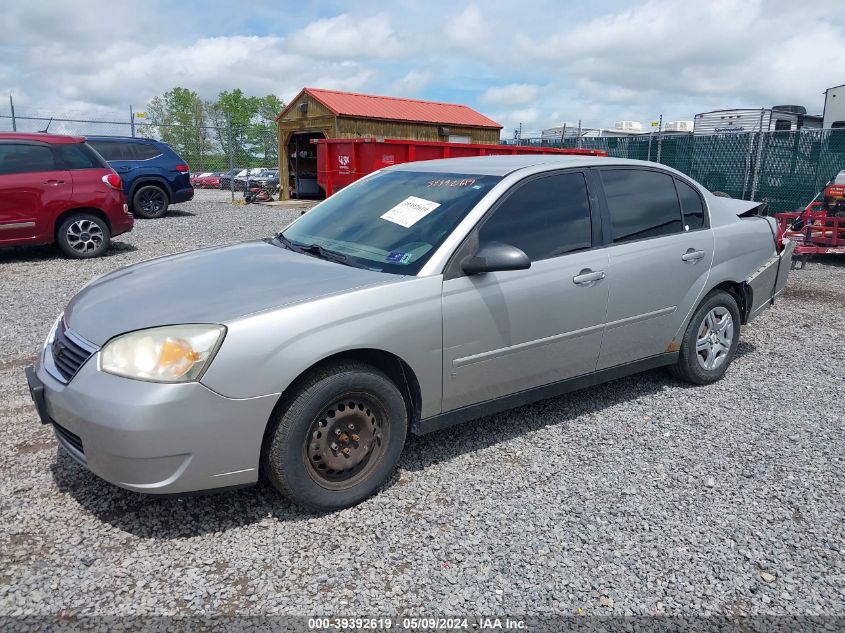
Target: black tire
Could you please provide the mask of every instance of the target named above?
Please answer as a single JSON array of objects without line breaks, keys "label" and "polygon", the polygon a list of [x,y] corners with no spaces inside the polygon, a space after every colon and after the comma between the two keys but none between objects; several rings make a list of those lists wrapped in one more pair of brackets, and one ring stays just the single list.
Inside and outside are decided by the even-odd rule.
[{"label": "black tire", "polygon": [[404,445],[408,422],[406,403],[399,389],[383,372],[365,363],[350,361],[323,366],[297,382],[290,398],[271,419],[262,456],[262,469],[272,484],[293,502],[310,510],[329,511],[349,507],[367,498],[381,486],[394,470]]},{"label": "black tire", "polygon": [[[705,297],[693,315],[683,337],[677,363],[669,368],[670,373],[680,379],[699,385],[712,383],[722,378],[733,359],[739,342],[741,326],[739,309],[735,298],[727,292],[720,290],[714,290]],[[724,345],[726,341],[720,329],[711,327],[707,319],[713,310],[717,320],[722,315],[729,314],[731,331],[729,345]],[[700,341],[704,347],[700,350],[696,347]],[[712,362],[713,368],[707,368],[708,362]],[[722,327],[726,327],[725,321],[721,321]]]},{"label": "black tire", "polygon": [[57,229],[56,236],[56,242],[63,254],[70,258],[81,259],[91,258],[100,256],[108,249],[110,242],[110,230],[106,222],[93,214],[85,213],[78,213],[69,216],[63,220]]},{"label": "black tire", "polygon": [[134,193],[132,201],[132,210],[133,214],[139,217],[147,219],[153,219],[162,217],[167,213],[169,202],[168,196],[166,191],[160,187],[155,185],[143,185]]}]

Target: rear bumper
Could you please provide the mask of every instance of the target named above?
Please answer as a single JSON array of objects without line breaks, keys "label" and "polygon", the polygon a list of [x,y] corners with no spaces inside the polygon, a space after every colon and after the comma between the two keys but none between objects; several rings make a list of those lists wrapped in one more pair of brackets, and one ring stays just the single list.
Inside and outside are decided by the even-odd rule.
[{"label": "rear bumper", "polygon": [[194,198],[194,190],[193,186],[189,186],[189,187],[177,190],[172,191],[172,196],[171,203],[179,203],[189,201]]},{"label": "rear bumper", "polygon": [[177,494],[244,485],[257,482],[259,457],[264,430],[277,398],[270,396],[238,400],[224,397],[199,383],[163,384],[126,379],[98,371],[96,352],[67,385],[61,383],[45,370],[42,362],[26,375],[43,423],[52,424],[58,443],[73,459],[100,477],[118,486],[138,492],[161,494]]},{"label": "rear bumper", "polygon": [[129,212],[128,205],[122,204],[120,213],[113,213],[110,219],[111,231],[113,236],[119,235],[131,231],[134,225],[134,216]]},{"label": "rear bumper", "polygon": [[791,268],[792,257],[796,244],[790,240],[786,240],[783,250],[774,256],[746,280],[752,291],[752,307],[748,316],[748,322],[771,306],[775,300],[785,289],[789,272]]}]

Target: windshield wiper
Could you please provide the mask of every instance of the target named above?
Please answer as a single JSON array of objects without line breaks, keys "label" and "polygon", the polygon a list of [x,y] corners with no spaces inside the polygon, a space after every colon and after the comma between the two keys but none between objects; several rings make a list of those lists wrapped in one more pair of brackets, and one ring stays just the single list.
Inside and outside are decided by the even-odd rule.
[{"label": "windshield wiper", "polygon": [[348,259],[346,255],[323,247],[315,243],[309,245],[295,244],[299,251],[311,254],[323,259],[340,263],[347,263]]}]

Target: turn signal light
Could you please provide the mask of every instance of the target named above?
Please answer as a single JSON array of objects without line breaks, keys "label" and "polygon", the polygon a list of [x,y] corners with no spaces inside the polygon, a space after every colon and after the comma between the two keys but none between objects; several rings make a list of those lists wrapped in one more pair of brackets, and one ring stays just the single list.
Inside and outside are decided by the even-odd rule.
[{"label": "turn signal light", "polygon": [[185,164],[178,164],[175,168],[177,172],[187,172],[190,170],[189,165]]},{"label": "turn signal light", "polygon": [[122,182],[119,176],[115,173],[110,173],[102,177],[102,181],[111,188],[115,190],[122,190]]}]

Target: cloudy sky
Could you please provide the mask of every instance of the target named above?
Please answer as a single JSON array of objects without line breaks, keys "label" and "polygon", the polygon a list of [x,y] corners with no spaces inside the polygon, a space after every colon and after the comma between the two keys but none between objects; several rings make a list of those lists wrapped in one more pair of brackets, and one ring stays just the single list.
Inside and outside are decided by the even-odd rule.
[{"label": "cloudy sky", "polygon": [[647,122],[662,113],[667,121],[692,118],[695,113],[717,108],[803,104],[812,112],[821,112],[824,88],[845,83],[845,3],[841,0],[787,1],[737,0],[652,1],[592,0],[588,3],[530,1],[395,0],[391,2],[301,1],[206,2],[159,0],[132,2],[3,0],[0,22],[0,114],[8,114],[7,93],[13,93],[18,114],[85,115],[95,118],[126,116],[129,104],[141,110],[151,97],[177,85],[191,88],[207,99],[236,86],[251,94],[275,93],[288,101],[303,85],[465,103],[503,123],[507,135],[522,121],[526,132],[582,119],[585,125],[610,127],[619,119]]}]

